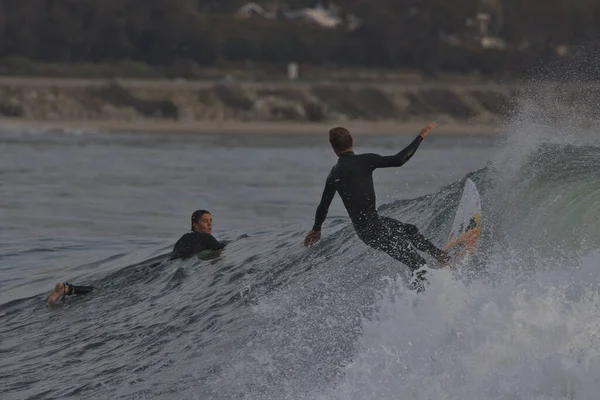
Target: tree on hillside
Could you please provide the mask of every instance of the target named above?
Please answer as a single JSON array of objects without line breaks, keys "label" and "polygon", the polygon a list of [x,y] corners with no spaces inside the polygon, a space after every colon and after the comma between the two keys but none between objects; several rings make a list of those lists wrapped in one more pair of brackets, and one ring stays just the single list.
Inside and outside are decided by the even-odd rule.
[{"label": "tree on hillside", "polygon": [[[353,30],[342,27],[328,29],[303,21],[276,21],[259,18],[241,19],[234,13],[248,1],[242,0],[0,0],[0,58],[14,56],[52,62],[109,62],[131,60],[161,66],[183,63],[210,65],[219,65],[223,61],[243,62],[248,61],[279,63],[291,61],[323,65],[327,64],[417,68],[433,74],[442,69],[467,72],[476,69],[486,72],[516,69],[530,62],[555,57],[558,46],[597,41],[600,31],[600,3],[596,0],[341,0],[334,1],[292,0],[275,1],[280,5],[295,9],[333,3],[341,8],[341,16],[356,15],[360,20],[359,28]],[[497,33],[509,42],[508,51],[484,51],[481,46],[449,45],[448,37],[474,35],[464,24],[479,12],[501,10]],[[274,3],[270,0],[259,4]]]},{"label": "tree on hillside", "polygon": [[457,0],[450,4],[443,0],[381,0],[376,8],[370,0],[346,0],[345,4],[349,11],[361,17],[363,25],[354,33],[350,34],[348,46],[350,61],[368,64],[394,66],[424,67],[433,72],[438,66],[437,56],[442,34],[451,34],[464,32],[466,19],[474,14],[476,9],[476,0]]}]

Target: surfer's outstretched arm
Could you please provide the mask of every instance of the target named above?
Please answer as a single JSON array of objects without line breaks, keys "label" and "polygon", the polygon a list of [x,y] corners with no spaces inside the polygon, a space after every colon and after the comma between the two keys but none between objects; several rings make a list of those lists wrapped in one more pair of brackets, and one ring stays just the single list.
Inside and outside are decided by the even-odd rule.
[{"label": "surfer's outstretched arm", "polygon": [[422,141],[437,124],[435,122],[431,122],[421,130],[420,134],[405,148],[396,154],[389,156],[383,156],[372,154],[369,161],[373,169],[379,168],[400,167],[410,160],[415,153]]},{"label": "surfer's outstretched arm", "polygon": [[64,283],[58,282],[53,291],[50,295],[46,300],[47,304],[54,304],[62,299],[64,301],[67,296],[76,295],[84,295],[89,293],[95,288],[92,286],[87,286],[73,285],[69,283]]},{"label": "surfer's outstretched arm", "polygon": [[304,243],[305,246],[311,245],[315,243],[320,239],[321,233],[321,227],[327,216],[328,210],[336,192],[336,190],[330,174],[326,181],[325,187],[323,191],[321,200],[318,206],[316,211],[314,224],[312,229],[305,238]]}]

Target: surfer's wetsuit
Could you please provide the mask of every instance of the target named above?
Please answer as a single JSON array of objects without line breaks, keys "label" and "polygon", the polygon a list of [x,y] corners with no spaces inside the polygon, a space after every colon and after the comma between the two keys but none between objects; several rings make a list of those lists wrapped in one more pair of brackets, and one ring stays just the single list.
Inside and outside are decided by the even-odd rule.
[{"label": "surfer's wetsuit", "polygon": [[[62,284],[62,291],[59,301],[65,302],[67,296],[78,295],[84,295],[88,294],[94,290],[94,287],[92,286],[73,285],[73,284],[67,282]],[[56,288],[53,294],[58,290]],[[46,301],[48,302],[49,296]],[[59,287],[58,283],[56,287]]]},{"label": "surfer's wetsuit", "polygon": [[410,145],[395,155],[385,156],[370,153],[366,154],[355,154],[351,151],[340,154],[337,164],[333,168],[327,178],[321,201],[317,209],[313,229],[319,232],[337,190],[349,215],[358,236],[363,242],[372,247],[385,252],[389,255],[405,264],[413,271],[421,267],[426,263],[423,257],[411,247],[410,243],[419,250],[426,252],[441,261],[447,261],[448,257],[445,252],[439,249],[423,236],[414,225],[405,224],[391,218],[379,216],[376,210],[376,199],[372,174],[375,169],[379,168],[400,167],[412,157],[423,139],[420,134]]},{"label": "surfer's wetsuit", "polygon": [[225,247],[224,243],[219,243],[211,234],[193,231],[183,235],[175,244],[171,255],[171,259],[185,259],[206,250],[219,250]]}]

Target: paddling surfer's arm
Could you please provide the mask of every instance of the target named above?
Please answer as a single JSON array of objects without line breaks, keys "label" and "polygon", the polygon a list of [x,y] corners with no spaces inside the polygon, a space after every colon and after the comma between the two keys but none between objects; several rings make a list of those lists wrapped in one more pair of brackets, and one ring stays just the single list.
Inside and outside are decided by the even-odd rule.
[{"label": "paddling surfer's arm", "polygon": [[335,195],[336,191],[332,178],[330,173],[327,179],[322,195],[321,200],[317,208],[313,227],[306,237],[304,243],[306,245],[311,245],[315,243],[320,239],[321,233],[321,227],[327,216],[329,207]]},{"label": "paddling surfer's arm", "polygon": [[400,167],[410,160],[423,140],[436,125],[433,121],[423,128],[418,136],[405,148],[396,154],[389,156],[383,156],[375,154],[370,155],[370,162],[373,169],[379,168]]}]

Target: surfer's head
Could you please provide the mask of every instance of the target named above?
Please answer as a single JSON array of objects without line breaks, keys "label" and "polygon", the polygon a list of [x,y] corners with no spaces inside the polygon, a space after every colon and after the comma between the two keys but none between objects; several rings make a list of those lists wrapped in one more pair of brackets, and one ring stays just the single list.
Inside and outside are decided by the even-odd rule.
[{"label": "surfer's head", "polygon": [[345,128],[341,127],[335,127],[330,130],[329,133],[330,144],[337,155],[345,152],[352,151],[353,144],[353,140],[351,135],[349,131]]},{"label": "surfer's head", "polygon": [[212,230],[212,217],[209,211],[203,210],[195,210],[191,217],[191,227],[192,231],[197,232],[201,232],[211,234]]}]

